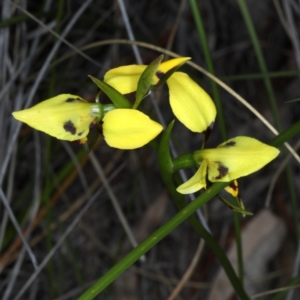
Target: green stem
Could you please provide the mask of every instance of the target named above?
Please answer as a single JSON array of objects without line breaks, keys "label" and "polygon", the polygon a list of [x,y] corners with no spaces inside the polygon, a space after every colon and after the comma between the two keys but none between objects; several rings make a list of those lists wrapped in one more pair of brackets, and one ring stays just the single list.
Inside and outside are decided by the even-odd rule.
[{"label": "green stem", "polygon": [[[237,248],[238,269],[238,273],[241,284],[243,287],[243,277],[244,273],[243,262],[242,245],[241,234],[240,222],[239,217],[240,219],[240,213],[236,212],[233,212],[233,218],[235,231],[235,235]],[[236,203],[237,205],[237,200]]]},{"label": "green stem", "polygon": [[178,158],[173,159],[173,172],[175,172],[181,169],[188,168],[192,166],[197,166],[193,158],[193,153],[187,153],[189,154],[184,154],[180,156],[176,157]]}]

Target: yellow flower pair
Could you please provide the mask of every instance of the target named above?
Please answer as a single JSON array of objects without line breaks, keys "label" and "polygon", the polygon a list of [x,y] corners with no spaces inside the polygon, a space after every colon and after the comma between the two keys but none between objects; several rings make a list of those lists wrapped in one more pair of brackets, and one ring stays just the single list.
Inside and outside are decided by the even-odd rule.
[{"label": "yellow flower pair", "polygon": [[44,132],[59,139],[71,141],[78,140],[82,142],[86,141],[90,128],[96,125],[101,119],[103,122],[103,134],[108,144],[112,147],[123,149],[132,149],[140,147],[144,145],[157,136],[163,129],[161,125],[151,119],[146,115],[139,111],[130,109],[116,109],[109,111],[103,116],[103,109],[101,104],[97,103],[90,103],[77,96],[69,94],[62,94],[44,101],[28,109],[20,111],[14,112],[13,115],[16,119],[23,122],[36,129]]}]

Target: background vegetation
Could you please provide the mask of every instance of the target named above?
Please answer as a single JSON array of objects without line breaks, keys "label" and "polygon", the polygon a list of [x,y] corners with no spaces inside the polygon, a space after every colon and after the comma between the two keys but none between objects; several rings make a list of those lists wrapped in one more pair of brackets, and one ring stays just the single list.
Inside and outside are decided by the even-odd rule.
[{"label": "background vegetation", "polygon": [[[132,248],[116,209],[123,212],[136,240],[140,242],[176,214],[177,210],[160,177],[156,154],[150,146],[133,151],[123,151],[109,148],[101,138],[89,157],[82,145],[60,141],[35,131],[12,118],[11,111],[19,110],[61,93],[72,93],[94,102],[98,89],[86,75],[92,75],[101,79],[107,70],[115,66],[138,63],[139,57],[146,65],[155,58],[166,50],[171,50],[181,56],[190,56],[194,62],[220,79],[241,96],[280,132],[298,121],[300,113],[299,102],[286,102],[300,97],[299,83],[300,53],[300,1],[263,0],[147,1],[18,1],[2,0],[0,39],[0,186],[0,250],[0,293],[3,299],[74,299],[78,297]],[[293,158],[283,165],[288,152],[283,150],[280,157],[258,173],[239,180],[240,192],[247,210],[253,212],[254,216],[238,218],[217,199],[211,200],[201,212],[212,234],[231,259],[236,262],[236,242],[242,240],[244,260],[244,284],[249,295],[261,299],[299,299],[297,289],[300,257],[299,236],[299,163]],[[214,254],[188,222],[184,222],[105,290],[97,299],[235,299],[235,294]],[[246,107],[232,95],[193,67],[186,64],[183,69],[209,93],[218,105],[219,117],[207,145],[214,148],[226,138],[242,135],[252,136],[267,143],[276,136]],[[191,133],[176,121],[173,133],[178,154],[196,151],[201,145],[201,135]],[[169,107],[167,88],[154,92],[154,98],[167,125],[174,117]],[[157,112],[149,98],[143,102],[143,109],[157,119]],[[297,148],[298,136],[288,142]],[[29,243],[23,243],[20,238],[20,229]],[[129,39],[144,42],[148,45],[130,43]],[[187,176],[191,176],[193,170],[187,170]]]}]

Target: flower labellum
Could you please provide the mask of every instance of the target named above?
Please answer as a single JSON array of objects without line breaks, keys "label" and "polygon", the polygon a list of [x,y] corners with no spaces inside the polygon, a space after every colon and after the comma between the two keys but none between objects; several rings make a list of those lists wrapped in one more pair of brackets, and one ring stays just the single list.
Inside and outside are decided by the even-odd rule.
[{"label": "flower labellum", "polygon": [[210,182],[229,182],[240,177],[246,176],[259,170],[279,155],[279,150],[276,148],[263,143],[253,138],[244,136],[239,136],[228,140],[217,147],[218,148],[201,150],[194,152],[194,159],[200,166],[194,176],[177,188],[177,191],[182,194],[186,194],[193,193],[203,188],[206,188],[206,176]]},{"label": "flower labellum", "polygon": [[44,101],[30,108],[12,113],[14,118],[27,124],[35,129],[39,130],[59,139],[63,140],[72,141],[79,140],[84,141],[89,132],[90,126],[101,114],[101,105],[97,103],[90,103],[86,101],[78,96],[69,94],[62,94]]},{"label": "flower labellum", "polygon": [[103,119],[103,134],[106,141],[108,145],[115,148],[124,149],[133,149],[138,148],[143,146],[149,142],[157,136],[164,128],[158,123],[152,120],[146,115],[138,110],[130,109],[114,109],[114,110],[107,112]]}]

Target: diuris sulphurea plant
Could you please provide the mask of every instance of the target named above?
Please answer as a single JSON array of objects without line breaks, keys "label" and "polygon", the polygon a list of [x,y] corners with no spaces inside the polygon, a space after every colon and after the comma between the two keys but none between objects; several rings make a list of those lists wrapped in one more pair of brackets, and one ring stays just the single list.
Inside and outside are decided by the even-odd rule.
[{"label": "diuris sulphurea plant", "polygon": [[[79,96],[70,94],[62,94],[41,102],[30,108],[12,113],[14,117],[35,129],[42,131],[61,140],[85,142],[90,139],[90,131],[101,126],[103,136],[109,147],[129,150],[142,147],[157,137],[163,130],[162,125],[152,119],[145,113],[138,109],[140,104],[152,90],[166,83],[169,91],[169,100],[170,106],[176,118],[186,127],[193,132],[204,134],[206,141],[213,127],[217,113],[215,105],[210,96],[191,78],[185,73],[177,70],[191,58],[187,57],[175,58],[162,63],[163,56],[161,55],[148,65],[130,65],[117,67],[106,72],[103,81],[91,76],[92,81],[110,98],[112,104],[102,104],[97,100],[91,104]],[[187,181],[176,187],[178,193],[183,194],[194,193],[202,189],[206,189],[208,183],[221,182],[231,182],[225,190],[234,196],[238,198],[238,185],[236,179],[256,172],[278,156],[279,150],[250,137],[244,136],[239,136],[225,141],[215,148],[205,149],[205,144],[190,155],[191,163],[198,167],[196,173]],[[135,101],[133,105],[124,95],[135,92]],[[180,157],[170,158],[171,163],[180,161]],[[170,143],[165,143],[164,147],[168,148]],[[243,207],[236,208],[243,212]]]}]

